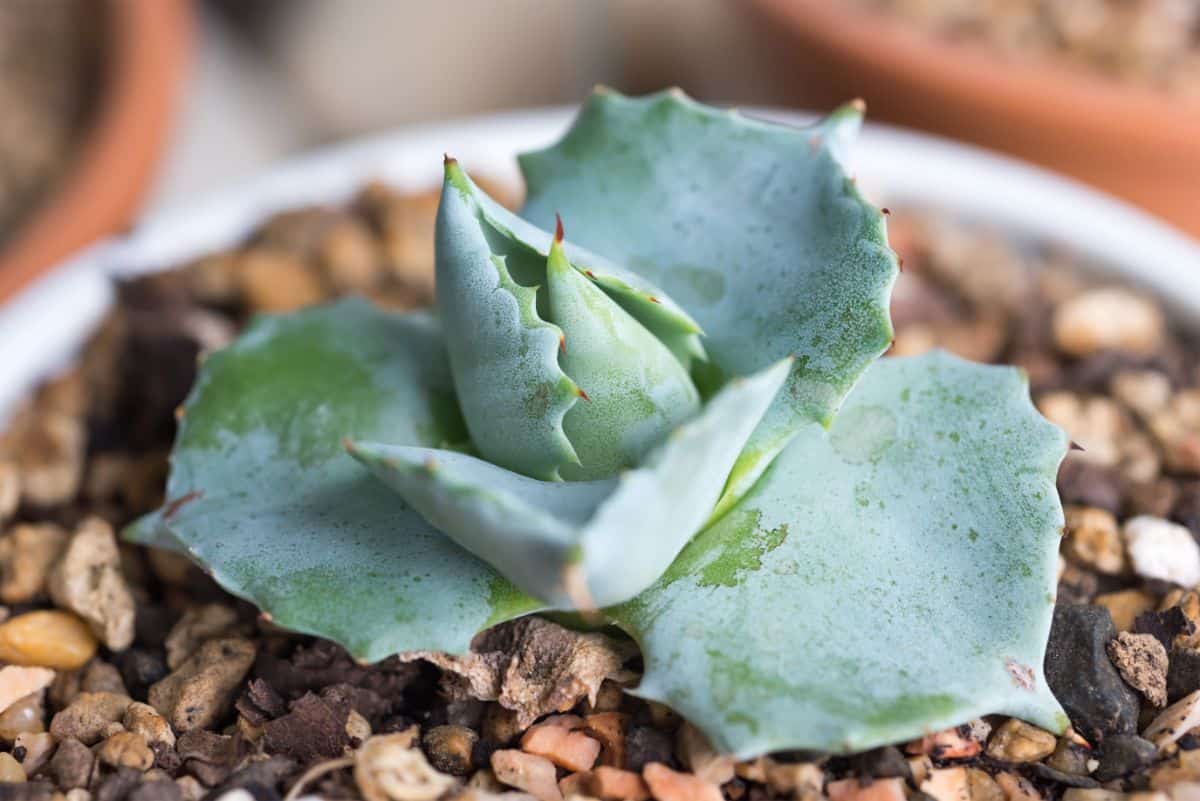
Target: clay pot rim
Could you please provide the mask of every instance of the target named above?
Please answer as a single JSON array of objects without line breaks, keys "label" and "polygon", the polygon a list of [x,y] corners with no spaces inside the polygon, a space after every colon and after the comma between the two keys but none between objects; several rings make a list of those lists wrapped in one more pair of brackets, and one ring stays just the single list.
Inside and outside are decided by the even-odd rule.
[{"label": "clay pot rim", "polygon": [[903,74],[908,83],[930,87],[931,98],[951,98],[1005,110],[1015,122],[1037,116],[1050,125],[1076,131],[1094,131],[1097,136],[1144,148],[1178,148],[1200,151],[1200,101],[1178,99],[1163,90],[1108,78],[1081,65],[1074,65],[1049,58],[1018,60],[978,42],[941,39],[881,12],[873,13],[828,0],[752,0],[765,14],[803,37],[877,70]]},{"label": "clay pot rim", "polygon": [[[113,301],[112,279],[165,269],[237,244],[270,215],[299,206],[343,203],[370,180],[381,180],[402,190],[427,189],[441,184],[443,154],[456,155],[467,170],[502,181],[518,181],[515,154],[551,144],[573,120],[575,108],[553,108],[489,116],[407,128],[402,131],[324,148],[305,156],[289,159],[249,180],[149,215],[127,235],[105,240],[55,268],[0,307],[0,351],[5,354],[5,381],[0,383],[0,417],[36,383],[69,361]],[[1200,271],[1179,270],[1179,265],[1200,263],[1200,244],[1145,212],[1084,185],[1017,160],[941,138],[884,125],[867,124],[849,164],[868,193],[878,187],[890,206],[947,210],[962,218],[982,220],[1025,240],[1059,243],[1107,266],[1117,280],[1142,286],[1161,297],[1180,317],[1200,328]],[[743,109],[745,114],[797,125],[812,121],[812,115],[769,109]]]},{"label": "clay pot rim", "polygon": [[0,302],[89,242],[117,231],[128,222],[148,185],[169,130],[177,93],[178,79],[188,61],[194,20],[189,0],[106,0],[102,22],[105,32],[101,48],[103,78],[86,127],[72,156],[71,166],[33,212],[24,219],[0,251]]}]

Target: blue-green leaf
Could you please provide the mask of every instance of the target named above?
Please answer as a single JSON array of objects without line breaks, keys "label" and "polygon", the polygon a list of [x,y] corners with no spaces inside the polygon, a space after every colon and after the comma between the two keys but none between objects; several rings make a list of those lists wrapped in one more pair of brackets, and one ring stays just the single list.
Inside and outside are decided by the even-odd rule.
[{"label": "blue-green leaf", "polygon": [[563,466],[562,475],[568,481],[583,481],[607,477],[636,464],[669,432],[697,413],[701,397],[684,367],[670,350],[625,310],[569,264],[558,242],[551,247],[547,269],[550,315],[564,334],[560,365],[584,393],[583,400],[568,410],[562,425],[579,459],[579,464]]},{"label": "blue-green leaf", "polygon": [[917,358],[884,360],[870,369],[828,431],[813,423],[802,430],[754,488],[728,514],[693,540],[655,587],[610,613],[642,646],[646,672],[637,694],[669,704],[705,731],[720,749],[742,756],[783,749],[858,750],[909,738],[991,712],[1015,715],[1060,731],[1066,719],[1045,683],[1041,667],[1052,614],[1062,513],[1055,486],[1056,469],[1068,446],[1064,434],[1039,416],[1017,369],[976,366],[942,353]]},{"label": "blue-green leaf", "polygon": [[[849,105],[825,122],[803,130],[767,123],[697,104],[676,91],[632,99],[602,89],[587,101],[570,131],[553,147],[520,157],[529,192],[523,215],[534,224],[548,225],[557,211],[569,222],[573,242],[665,289],[704,328],[706,349],[716,377],[748,374],[789,355],[796,357],[789,383],[736,467],[723,510],[748,489],[800,425],[814,420],[826,426],[860,374],[892,341],[887,305],[898,264],[887,244],[883,215],[864,200],[838,161],[857,128],[862,109]],[[569,251],[573,264],[587,266]]]},{"label": "blue-green leaf", "polygon": [[279,626],[336,640],[358,657],[374,661],[401,650],[467,651],[471,637],[482,628],[539,607],[488,566],[460,548],[369,475],[343,450],[342,438],[378,438],[426,446],[462,443],[466,433],[455,402],[439,325],[425,314],[395,315],[358,300],[281,317],[259,318],[234,345],[207,358],[187,404],[175,447],[165,509],[131,527],[129,536],[175,544],[204,566],[225,589],[260,606]]}]

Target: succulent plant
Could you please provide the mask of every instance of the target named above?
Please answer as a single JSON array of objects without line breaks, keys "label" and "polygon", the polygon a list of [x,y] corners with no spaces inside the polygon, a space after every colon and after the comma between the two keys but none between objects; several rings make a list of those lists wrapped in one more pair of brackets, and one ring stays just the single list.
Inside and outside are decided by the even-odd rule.
[{"label": "succulent plant", "polygon": [[437,229],[437,312],[390,313],[358,299],[254,321],[238,341],[205,360],[179,426],[164,508],[129,527],[128,538],[186,552],[230,592],[254,602],[282,627],[331,638],[366,661],[405,651],[466,652],[476,632],[536,611],[589,609],[627,632],[642,647],[646,671],[634,693],[673,705],[726,750],[743,756],[779,748],[865,748],[991,712],[1009,713],[1058,729],[1065,721],[1040,672],[1054,598],[1055,555],[1062,515],[1053,480],[1067,442],[1035,412],[1020,374],[939,355],[875,362],[892,339],[886,304],[898,270],[881,213],[862,198],[839,161],[862,121],[855,104],[806,129],[789,128],[702,106],[673,91],[636,99],[598,90],[558,144],[520,158],[529,193],[520,217],[488,198],[454,159],[447,159]]}]

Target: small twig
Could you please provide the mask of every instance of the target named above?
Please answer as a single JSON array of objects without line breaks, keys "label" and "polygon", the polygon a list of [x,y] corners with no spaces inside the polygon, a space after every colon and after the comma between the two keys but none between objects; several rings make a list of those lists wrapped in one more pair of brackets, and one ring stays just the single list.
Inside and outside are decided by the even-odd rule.
[{"label": "small twig", "polygon": [[334,759],[314,765],[302,775],[284,796],[283,801],[294,801],[303,792],[307,785],[324,775],[340,769],[352,766],[355,761],[350,757],[343,757]]}]

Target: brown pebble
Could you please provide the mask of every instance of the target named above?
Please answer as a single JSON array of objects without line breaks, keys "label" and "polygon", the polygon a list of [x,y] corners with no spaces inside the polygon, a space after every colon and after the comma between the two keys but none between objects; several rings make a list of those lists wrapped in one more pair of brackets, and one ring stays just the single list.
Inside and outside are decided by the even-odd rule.
[{"label": "brown pebble", "polygon": [[540,801],[562,801],[562,795],[557,784],[557,775],[554,764],[543,757],[510,748],[494,751],[490,759],[492,770],[500,782],[530,794]]},{"label": "brown pebble", "polygon": [[228,638],[208,641],[174,672],[149,688],[148,698],[150,705],[166,718],[177,733],[208,727],[214,724],[232,703],[234,692],[253,664],[256,652],[255,643],[242,638]]},{"label": "brown pebble", "polygon": [[11,744],[19,734],[45,732],[44,691],[39,690],[20,699],[8,706],[0,716],[0,740]]},{"label": "brown pebble", "polygon": [[525,727],[520,725],[518,713],[503,706],[498,703],[492,702],[487,704],[483,717],[481,733],[483,741],[492,745],[501,746],[509,745],[517,739]]},{"label": "brown pebble", "polygon": [[83,522],[73,535],[47,578],[48,592],[57,606],[75,613],[88,623],[96,637],[114,652],[129,648],[134,636],[134,602],[122,572],[116,540],[111,525],[98,517],[90,517]]},{"label": "brown pebble", "polygon": [[1167,678],[1168,658],[1166,650],[1162,643],[1151,634],[1135,634],[1128,632],[1121,632],[1105,646],[1109,657],[1117,668],[1125,682],[1144,696],[1153,706],[1164,707],[1167,701]]},{"label": "brown pebble", "polygon": [[17,761],[10,753],[4,752],[0,752],[0,785],[9,784],[24,783],[27,779],[26,773],[20,762]]},{"label": "brown pebble", "polygon": [[122,723],[127,730],[140,736],[149,744],[160,743],[169,748],[173,748],[176,742],[176,738],[167,721],[150,705],[138,702],[130,704],[123,714]]},{"label": "brown pebble", "polygon": [[1146,612],[1155,609],[1155,599],[1147,593],[1136,589],[1129,589],[1094,596],[1093,603],[1103,607],[1109,611],[1117,631],[1127,631],[1133,628],[1136,618]]},{"label": "brown pebble", "polygon": [[96,753],[97,758],[103,763],[115,768],[123,767],[145,772],[153,766],[155,760],[154,755],[146,742],[140,735],[125,730],[111,735],[98,746]]},{"label": "brown pebble", "polygon": [[471,773],[473,766],[473,752],[479,738],[474,730],[461,726],[444,725],[434,727],[425,732],[422,738],[422,744],[431,765],[439,771],[456,776],[466,776]]},{"label": "brown pebble", "polygon": [[59,525],[48,524],[20,524],[15,526],[0,539],[0,601],[7,604],[27,603],[45,594],[47,577],[52,566],[62,552],[67,540],[67,533]]},{"label": "brown pebble", "polygon": [[625,748],[625,727],[629,716],[618,712],[611,711],[592,714],[585,717],[585,732],[601,743],[600,764],[623,769],[626,761]]},{"label": "brown pebble", "polygon": [[94,761],[92,751],[78,740],[69,737],[60,741],[47,766],[47,771],[54,780],[60,789],[67,790],[77,788],[85,788],[90,784]]},{"label": "brown pebble", "polygon": [[1054,752],[1057,742],[1053,734],[1011,717],[993,733],[986,750],[987,755],[994,759],[1007,762],[1020,763],[1040,761]]},{"label": "brown pebble", "polygon": [[641,774],[656,801],[724,801],[720,788],[712,783],[706,782],[691,774],[674,771],[663,764],[655,762],[645,766]]},{"label": "brown pebble", "polygon": [[1082,565],[1103,573],[1114,575],[1122,573],[1126,568],[1126,557],[1117,519],[1112,513],[1095,507],[1079,506],[1069,506],[1064,509],[1066,525],[1065,529],[1067,554]]},{"label": "brown pebble", "polygon": [[58,610],[36,610],[9,619],[0,624],[0,661],[26,666],[37,666],[69,671],[79,668],[92,658],[99,644],[87,624],[74,614]]},{"label": "brown pebble", "polygon": [[99,659],[93,659],[82,672],[80,679],[80,690],[88,692],[107,692],[120,695],[129,695],[120,673],[114,665]]},{"label": "brown pebble", "polygon": [[50,732],[58,739],[71,738],[78,740],[86,745],[92,745],[100,740],[109,726],[120,721],[126,710],[132,702],[130,698],[109,693],[80,693],[73,700],[70,705],[56,714],[50,724]]},{"label": "brown pebble", "polygon": [[14,740],[13,747],[14,754],[20,751],[23,755],[20,760],[23,767],[28,775],[33,775],[39,772],[48,762],[57,744],[53,735],[47,732],[27,733],[18,734]]},{"label": "brown pebble", "polygon": [[582,794],[607,801],[646,801],[651,797],[649,788],[639,774],[629,771],[601,765],[589,772],[575,775],[580,777],[577,784]]}]

